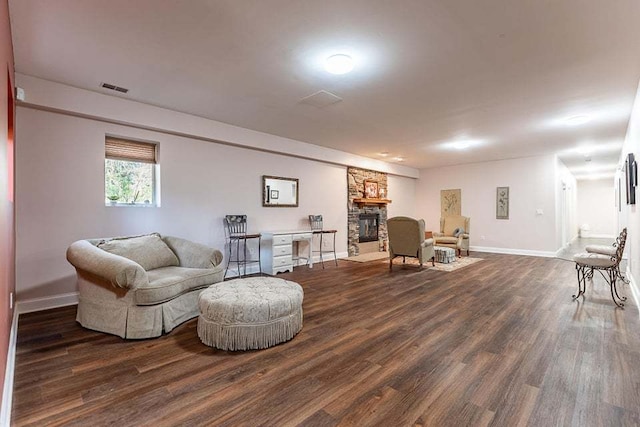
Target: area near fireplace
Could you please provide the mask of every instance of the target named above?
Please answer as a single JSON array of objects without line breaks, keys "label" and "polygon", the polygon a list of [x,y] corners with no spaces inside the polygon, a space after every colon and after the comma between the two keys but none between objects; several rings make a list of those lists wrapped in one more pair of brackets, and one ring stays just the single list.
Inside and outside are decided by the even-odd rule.
[{"label": "area near fireplace", "polygon": [[387,209],[386,204],[369,204],[357,203],[353,200],[365,198],[364,181],[373,181],[378,183],[378,189],[387,194],[387,174],[379,172],[349,167],[347,171],[348,187],[348,248],[349,256],[355,256],[366,253],[379,251],[379,242],[387,239]]}]

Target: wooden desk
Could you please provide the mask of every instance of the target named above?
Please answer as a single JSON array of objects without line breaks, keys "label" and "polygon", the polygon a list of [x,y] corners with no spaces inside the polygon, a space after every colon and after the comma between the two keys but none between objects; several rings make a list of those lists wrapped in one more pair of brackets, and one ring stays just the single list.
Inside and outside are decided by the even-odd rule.
[{"label": "wooden desk", "polygon": [[[311,268],[313,267],[312,246],[312,238],[313,234],[311,230],[289,230],[285,231],[270,231],[261,233],[263,242],[261,255],[262,265],[262,272],[271,275],[275,275],[279,272],[293,271],[294,266],[299,265],[300,259],[305,260],[305,264]],[[307,242],[308,246],[308,250],[305,257],[300,252],[299,242]]]}]

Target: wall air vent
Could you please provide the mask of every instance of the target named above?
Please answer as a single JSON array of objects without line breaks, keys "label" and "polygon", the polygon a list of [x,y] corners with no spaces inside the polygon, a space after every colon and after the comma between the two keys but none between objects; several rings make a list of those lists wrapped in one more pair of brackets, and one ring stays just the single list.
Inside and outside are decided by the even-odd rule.
[{"label": "wall air vent", "polygon": [[128,89],[111,84],[107,83],[102,83],[101,86],[103,88],[116,91],[123,93],[126,93],[130,90]]}]

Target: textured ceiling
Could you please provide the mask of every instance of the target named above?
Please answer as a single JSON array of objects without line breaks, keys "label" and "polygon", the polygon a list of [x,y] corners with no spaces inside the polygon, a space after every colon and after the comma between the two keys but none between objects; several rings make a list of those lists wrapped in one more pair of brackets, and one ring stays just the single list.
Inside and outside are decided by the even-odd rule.
[{"label": "textured ceiling", "polygon": [[[204,1],[112,0],[11,0],[10,7],[17,72],[114,95],[98,86],[103,81],[131,89],[124,97],[252,129],[375,158],[382,152],[406,158],[405,164],[418,168],[555,153],[573,168],[584,168],[585,160],[578,148],[590,145],[591,165],[613,171],[625,132],[640,73],[640,1],[564,0],[491,0],[391,1],[353,0],[300,1],[278,0]],[[357,62],[353,73],[339,76],[328,74],[321,64],[326,56],[338,52],[351,54]],[[299,102],[322,89],[344,100],[322,108]],[[447,147],[446,142],[471,139],[479,143],[463,151]],[[591,120],[580,126],[567,126],[565,118],[585,115]]]}]

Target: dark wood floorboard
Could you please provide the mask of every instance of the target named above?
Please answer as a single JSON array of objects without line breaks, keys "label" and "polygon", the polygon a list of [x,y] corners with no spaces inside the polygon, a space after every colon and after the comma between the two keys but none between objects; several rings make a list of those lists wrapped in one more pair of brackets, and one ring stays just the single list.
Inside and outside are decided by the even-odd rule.
[{"label": "dark wood floorboard", "polygon": [[263,351],[225,352],[203,346],[197,337],[195,318],[159,339],[131,341],[81,328],[75,321],[75,306],[20,316],[12,417],[14,425],[137,426],[141,425],[306,426],[489,426],[591,426],[640,425],[640,318],[627,285],[621,291],[630,298],[625,310],[615,309],[605,282],[597,276],[584,299],[572,301],[576,286],[574,263],[556,259],[488,254],[471,254],[485,260],[451,273],[398,265],[389,273],[387,261],[356,263],[345,261],[310,270],[304,267],[278,277],[298,281],[304,288],[304,329],[291,341]]}]

